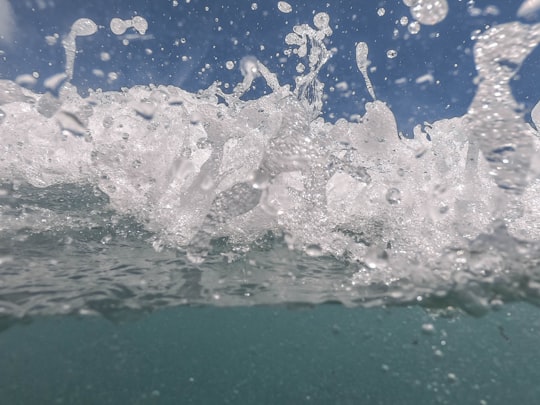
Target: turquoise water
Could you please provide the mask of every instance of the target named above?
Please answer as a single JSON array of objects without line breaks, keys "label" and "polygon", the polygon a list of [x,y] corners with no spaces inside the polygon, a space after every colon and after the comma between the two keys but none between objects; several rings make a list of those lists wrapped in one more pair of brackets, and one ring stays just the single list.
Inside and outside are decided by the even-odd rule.
[{"label": "turquoise water", "polygon": [[479,318],[455,314],[436,318],[419,307],[362,309],[349,309],[335,305],[323,305],[312,308],[256,307],[223,309],[203,307],[177,307],[126,319],[113,321],[98,317],[43,317],[26,324],[15,325],[0,334],[0,396],[2,404],[357,404],[536,404],[540,394],[537,382],[540,376],[540,321],[537,308],[522,304],[513,304]]}]

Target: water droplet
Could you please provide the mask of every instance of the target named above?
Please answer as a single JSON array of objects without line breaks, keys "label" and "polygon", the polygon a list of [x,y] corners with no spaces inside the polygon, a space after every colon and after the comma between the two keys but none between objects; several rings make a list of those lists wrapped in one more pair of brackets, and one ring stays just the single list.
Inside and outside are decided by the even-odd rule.
[{"label": "water droplet", "polygon": [[395,188],[389,188],[386,194],[386,199],[389,204],[399,204],[401,201],[401,193],[399,189]]},{"label": "water droplet", "polygon": [[284,1],[279,1],[278,4],[278,10],[284,13],[288,13],[292,12],[292,6],[288,3]]},{"label": "water droplet", "polygon": [[316,28],[320,30],[324,30],[328,28],[329,28],[330,16],[326,13],[322,12],[317,14],[314,17],[313,22]]},{"label": "water droplet", "polygon": [[243,57],[240,61],[240,66],[241,72],[244,77],[254,77],[258,76],[258,62],[256,58],[252,56],[245,56],[247,57]]},{"label": "water droplet", "polygon": [[146,19],[140,16],[136,16],[131,20],[132,24],[132,25],[135,29],[140,35],[144,35],[146,32],[148,28],[148,23]]},{"label": "water droplet", "polygon": [[416,22],[418,21],[413,21],[408,25],[408,29],[409,33],[414,34],[412,35],[418,34],[419,30],[420,32],[421,27],[420,23]]},{"label": "water droplet", "polygon": [[112,32],[116,35],[123,35],[129,26],[125,21],[119,18],[113,18],[110,22],[110,28]]},{"label": "water droplet", "polygon": [[388,50],[386,54],[389,59],[391,59],[395,58],[398,54],[396,50],[391,49],[389,50]]},{"label": "water droplet", "polygon": [[446,0],[416,0],[410,10],[413,17],[417,20],[422,24],[427,25],[434,25],[443,21],[446,17],[449,11],[448,4]]},{"label": "water droplet", "polygon": [[88,36],[92,35],[97,32],[98,27],[93,20],[86,18],[81,18],[74,22],[71,28],[71,33],[76,36]]}]

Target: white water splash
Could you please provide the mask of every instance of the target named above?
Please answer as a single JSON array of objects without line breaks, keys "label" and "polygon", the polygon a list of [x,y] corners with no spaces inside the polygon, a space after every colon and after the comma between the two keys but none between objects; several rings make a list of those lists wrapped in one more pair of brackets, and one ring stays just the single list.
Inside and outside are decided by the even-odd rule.
[{"label": "white water splash", "polygon": [[[400,136],[393,113],[383,101],[377,100],[368,73],[368,46],[360,41],[356,47],[356,64],[372,98],[359,122],[338,121],[334,126],[320,118],[325,87],[317,75],[332,56],[325,43],[332,34],[329,14],[317,13],[312,24],[297,25],[285,38],[289,55],[296,55],[307,71],[296,78],[294,89],[280,85],[279,78],[253,55],[239,61],[244,80],[227,93],[218,83],[195,95],[173,86],[138,86],[118,92],[93,91],[83,99],[69,82],[61,85],[59,97],[34,93],[8,81],[0,82],[2,145],[0,152],[0,179],[6,184],[30,186],[45,189],[70,184],[94,187],[96,198],[105,198],[113,212],[132,217],[154,236],[150,244],[159,255],[166,246],[184,252],[191,262],[202,266],[212,258],[213,241],[225,237],[234,249],[224,254],[233,262],[269,233],[284,239],[287,250],[304,251],[309,258],[333,257],[356,266],[350,275],[326,274],[307,281],[309,297],[291,287],[289,275],[276,272],[279,266],[252,276],[265,286],[255,300],[259,302],[338,300],[350,305],[389,300],[408,303],[420,295],[431,296],[433,303],[455,289],[466,289],[471,279],[476,285],[512,284],[520,274],[508,274],[508,268],[538,256],[540,235],[538,135],[538,107],[531,113],[534,129],[518,111],[509,86],[520,65],[540,42],[540,25],[513,23],[496,26],[479,35],[474,51],[480,84],[466,116],[416,126],[414,140]],[[50,231],[50,224],[72,226],[78,222],[42,208],[14,220],[6,208],[0,228],[5,232],[16,232],[27,227]],[[219,293],[221,304],[238,303],[239,298],[220,289],[233,287],[236,275],[223,275],[214,269],[196,275],[196,284]],[[93,34],[98,28],[90,19],[77,20],[64,43],[66,51],[66,77],[73,77],[75,37]],[[241,100],[258,76],[264,78],[272,92],[255,100]],[[476,291],[466,304],[489,307],[489,300],[502,294],[487,287],[488,293]],[[508,295],[527,294],[533,299],[540,290],[531,282],[524,290],[511,287]],[[111,21],[111,30],[118,35],[125,33],[125,21]],[[109,244],[111,235],[104,235],[99,244]],[[525,276],[537,280],[534,269]]]}]

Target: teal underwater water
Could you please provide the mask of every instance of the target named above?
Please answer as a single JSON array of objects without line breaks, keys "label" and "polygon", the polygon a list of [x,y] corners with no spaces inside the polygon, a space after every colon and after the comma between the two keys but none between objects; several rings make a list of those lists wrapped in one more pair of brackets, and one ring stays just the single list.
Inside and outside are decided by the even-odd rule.
[{"label": "teal underwater water", "polygon": [[43,317],[26,324],[18,324],[0,333],[0,399],[3,404],[488,404],[536,404],[540,395],[540,350],[540,321],[537,308],[524,304],[512,304],[479,318],[456,314],[447,317],[435,316],[418,307],[351,309],[336,305],[324,305],[304,309],[266,306],[241,308],[181,307],[162,310],[130,320],[113,321],[100,317]]}]

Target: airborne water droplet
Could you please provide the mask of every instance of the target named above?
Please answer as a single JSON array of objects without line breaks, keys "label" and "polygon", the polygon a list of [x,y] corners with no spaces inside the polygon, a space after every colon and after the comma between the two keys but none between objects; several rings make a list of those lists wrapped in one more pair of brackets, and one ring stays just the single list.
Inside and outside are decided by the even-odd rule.
[{"label": "airborne water droplet", "polygon": [[289,13],[292,12],[292,6],[288,3],[284,1],[279,1],[278,4],[278,8],[281,12],[285,13]]},{"label": "airborne water droplet", "polygon": [[136,16],[130,21],[132,21],[132,25],[137,32],[141,35],[145,34],[148,28],[148,23],[146,19],[140,16]]},{"label": "airborne water droplet", "polygon": [[88,36],[92,35],[97,32],[98,27],[93,20],[86,18],[81,18],[74,23],[71,28],[71,33],[77,36]]},{"label": "airborne water droplet", "polygon": [[388,50],[386,54],[389,59],[392,59],[396,57],[398,53],[397,52],[396,50],[391,49],[389,50]]},{"label": "airborne water droplet", "polygon": [[416,0],[410,10],[413,17],[417,20],[422,24],[427,25],[434,25],[439,23],[445,19],[449,11],[448,4],[446,0]]},{"label": "airborne water droplet", "polygon": [[112,32],[116,35],[120,35],[124,34],[127,29],[130,26],[123,20],[119,18],[113,18],[110,22],[110,28]]},{"label": "airborne water droplet", "polygon": [[409,33],[414,34],[412,35],[418,34],[419,30],[420,32],[421,27],[420,23],[416,22],[418,21],[413,21],[408,25],[408,29]]}]

